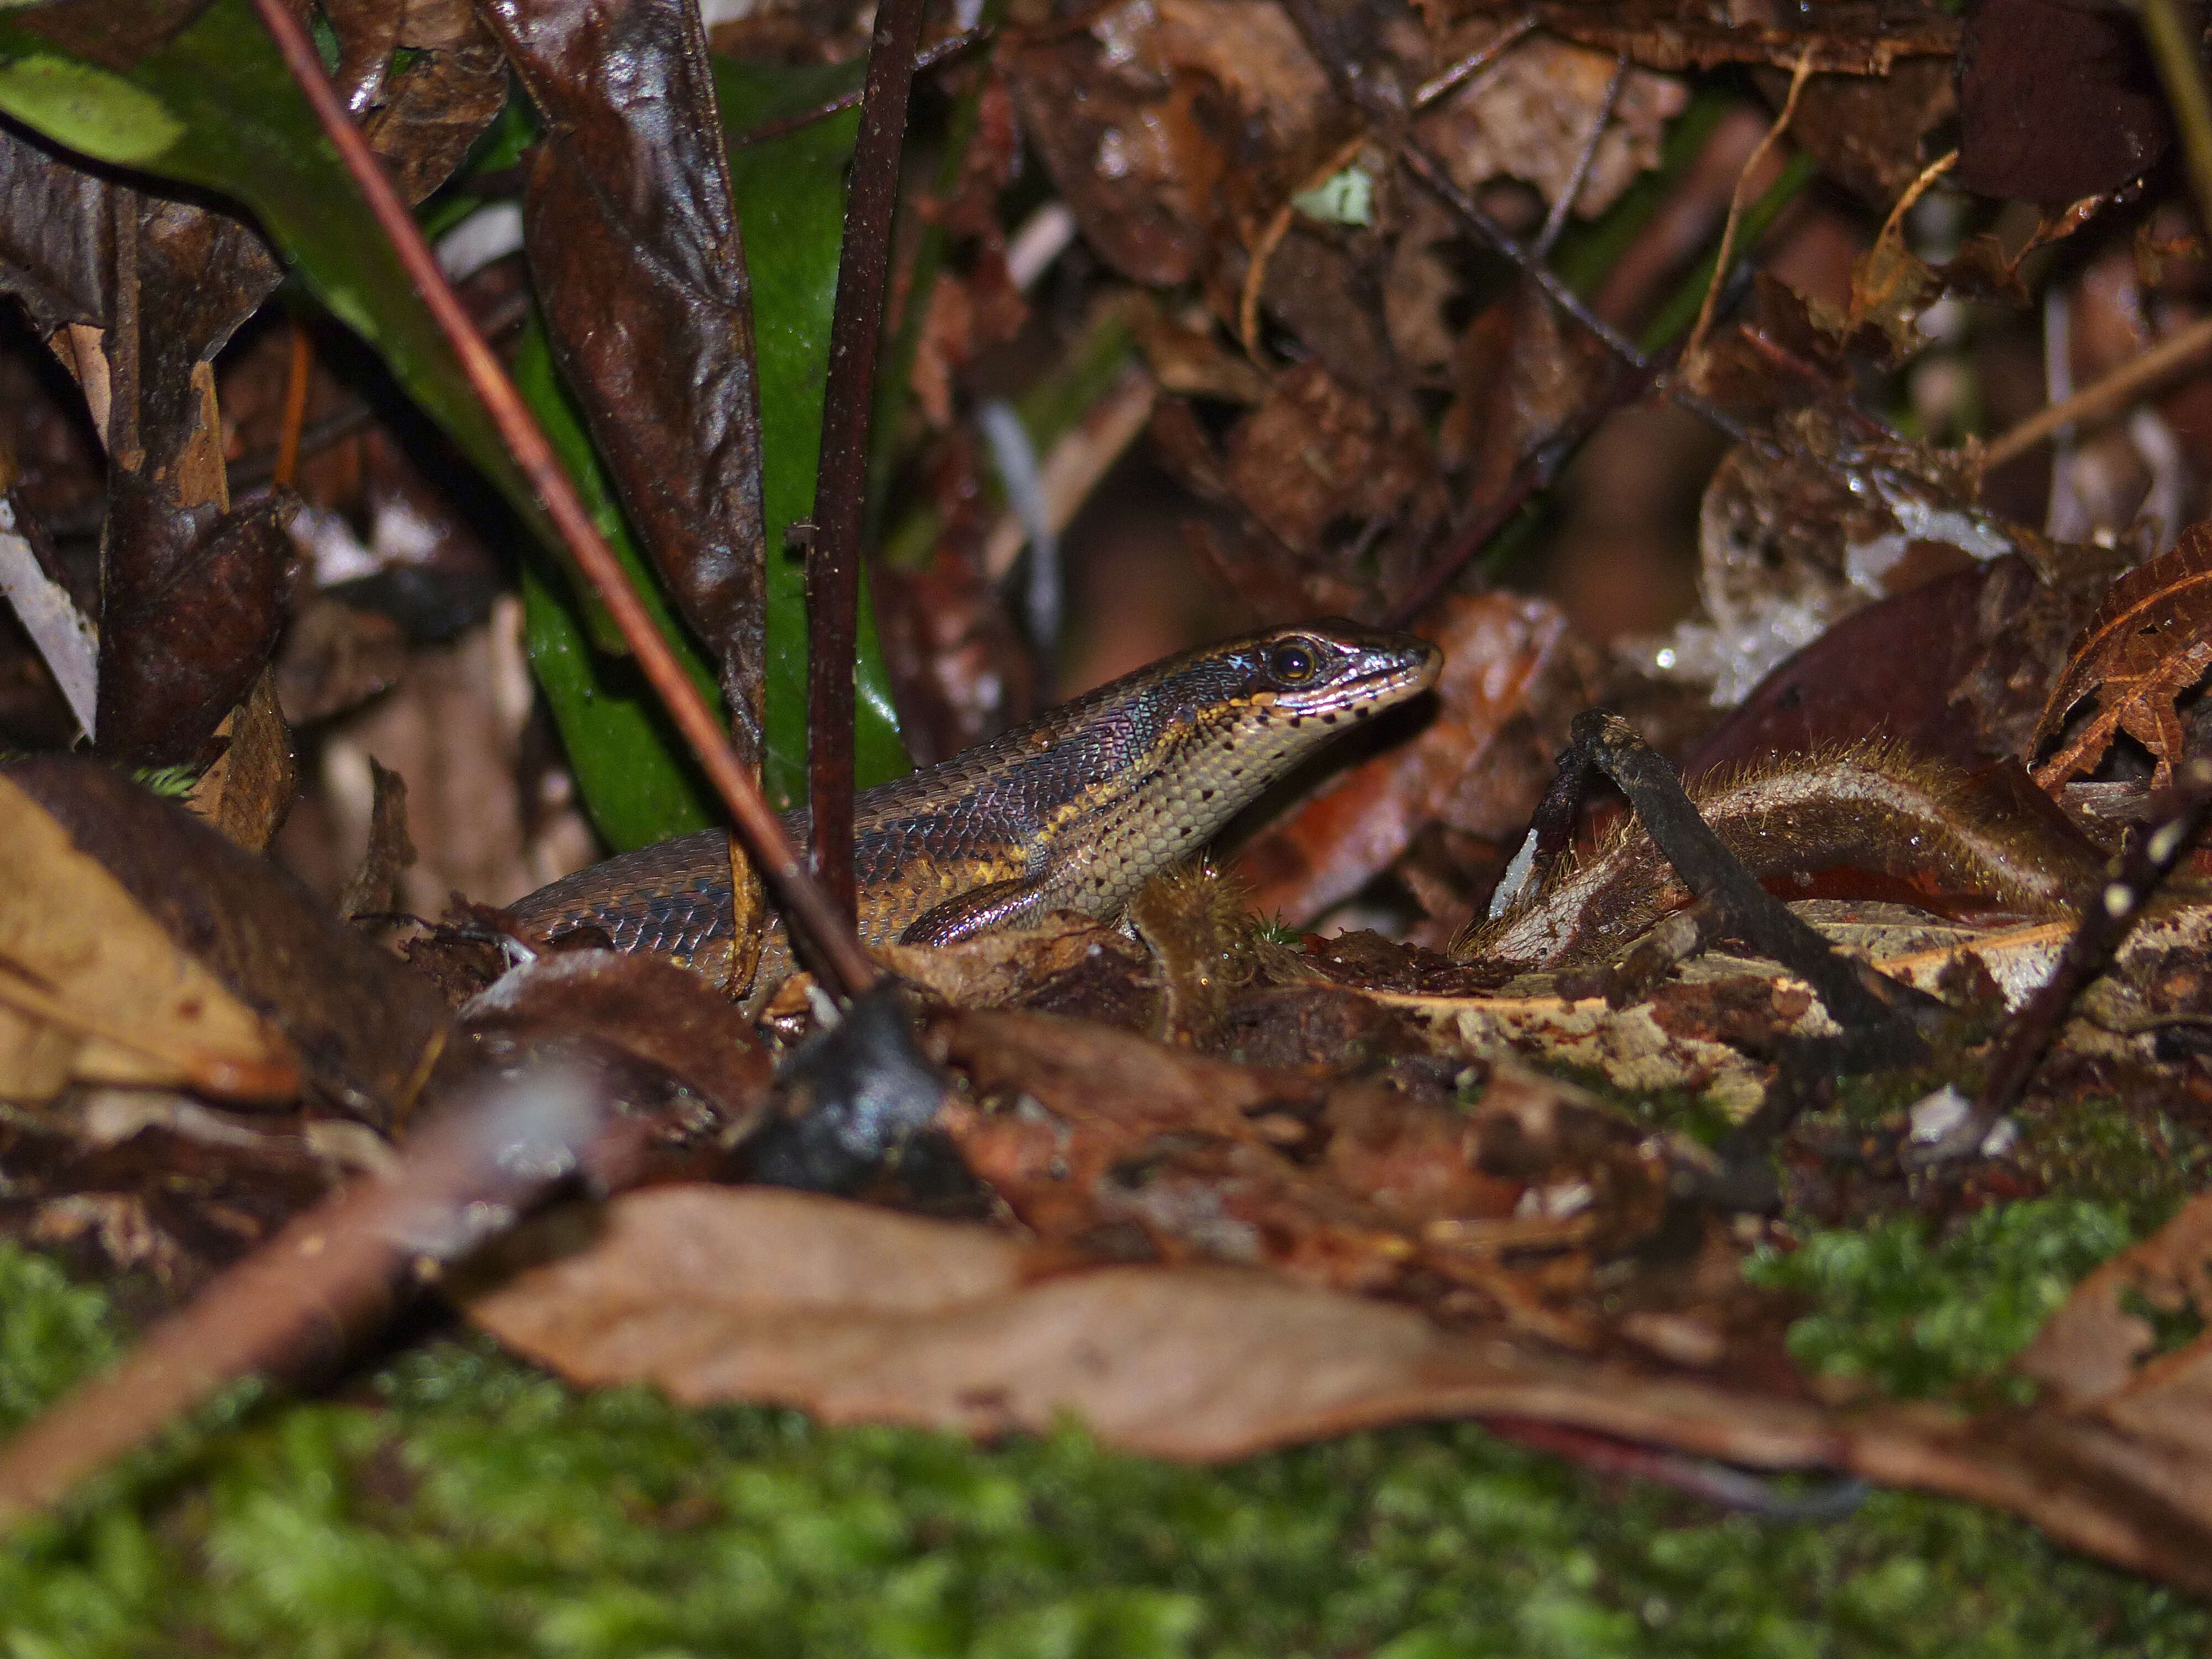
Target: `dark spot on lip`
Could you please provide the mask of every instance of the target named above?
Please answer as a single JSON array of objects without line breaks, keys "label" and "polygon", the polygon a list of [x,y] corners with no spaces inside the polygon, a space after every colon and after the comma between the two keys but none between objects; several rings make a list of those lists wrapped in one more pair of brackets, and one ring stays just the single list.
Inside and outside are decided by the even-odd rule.
[{"label": "dark spot on lip", "polygon": [[1334,712],[1324,714],[1320,717],[1322,724],[1327,725],[1333,725],[1336,723],[1338,716]]}]

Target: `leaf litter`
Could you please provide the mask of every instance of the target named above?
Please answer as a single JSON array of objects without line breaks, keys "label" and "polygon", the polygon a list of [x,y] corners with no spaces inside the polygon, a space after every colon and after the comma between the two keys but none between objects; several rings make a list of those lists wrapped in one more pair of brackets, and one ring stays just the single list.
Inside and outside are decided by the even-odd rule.
[{"label": "leaf litter", "polygon": [[[1408,1419],[1471,1415],[1760,1469],[1832,1470],[2001,1504],[2124,1566],[2212,1595],[2202,1385],[2202,1200],[2087,1278],[2021,1355],[2036,1388],[1908,1406],[1839,1400],[1794,1358],[1783,1334],[1801,1304],[1746,1281],[1753,1247],[1787,1249],[1778,1194],[1857,1181],[1924,1213],[2038,1191],[2024,1154],[1903,1173],[1943,1086],[1972,1089],[2131,825],[2202,744],[2190,595],[2204,532],[2115,581],[2126,525],[2054,543],[1984,477],[1972,450],[1908,435],[1869,412],[1865,388],[1927,349],[1939,303],[2017,300],[2054,278],[2027,258],[2045,234],[2107,236],[2104,201],[2147,166],[2164,135],[2137,122],[2063,202],[2097,198],[1941,256],[1894,215],[1824,299],[1762,280],[1761,316],[1723,323],[1699,374],[1729,452],[1702,495],[1703,612],[1668,643],[1608,659],[1547,599],[1469,583],[1421,619],[1451,665],[1432,709],[1303,806],[1249,837],[1233,873],[1163,884],[1133,905],[1128,927],[1056,918],[939,951],[892,946],[922,1058],[953,1088],[920,1096],[857,1198],[747,1182],[781,1168],[763,1148],[836,1091],[802,1096],[787,1058],[823,1023],[800,981],[755,1027],[716,988],[665,965],[582,948],[501,975],[495,910],[409,947],[427,977],[368,945],[241,848],[287,844],[300,727],[316,785],[301,810],[329,819],[344,778],[361,842],[341,851],[311,822],[289,842],[374,928],[435,904],[447,869],[480,901],[507,899],[582,859],[582,804],[623,840],[679,828],[679,788],[618,804],[604,783],[647,748],[651,719],[593,728],[612,659],[588,654],[594,617],[541,569],[528,634],[577,757],[511,692],[515,616],[466,596],[469,580],[405,550],[370,441],[349,438],[302,476],[325,523],[353,520],[372,585],[300,589],[274,555],[275,497],[232,509],[224,431],[267,430],[280,378],[217,352],[258,301],[214,304],[267,252],[207,207],[127,193],[96,206],[116,228],[99,247],[21,215],[51,244],[8,248],[3,276],[72,374],[114,469],[96,541],[103,641],[166,682],[102,675],[101,748],[140,759],[213,761],[192,805],[205,825],[102,770],[10,765],[10,844],[38,848],[5,917],[0,1000],[9,1012],[1,1218],[21,1237],[153,1267],[172,1296],[401,1173],[489,1073],[586,1079],[586,1120],[506,1212],[568,1199],[475,1255],[446,1291],[505,1342],[589,1385],[649,1380],[690,1401],[769,1400],[836,1420],[1043,1432],[1072,1411],[1109,1445],[1196,1460]],[[1835,16],[1771,27],[1645,7],[1540,8],[1533,35],[1492,20],[1258,3],[1016,15],[991,64],[946,70],[945,98],[984,137],[939,176],[945,232],[896,298],[885,353],[915,379],[890,511],[945,531],[927,581],[904,569],[891,679],[925,680],[973,739],[1049,668],[981,571],[992,483],[969,429],[1012,372],[1072,403],[1147,372],[1154,444],[1207,506],[1182,532],[1247,614],[1377,617],[1431,587],[1449,547],[1558,434],[1571,430],[1619,349],[1525,275],[1501,279],[1504,240],[1634,234],[1638,191],[1665,190],[1670,128],[1721,62],[1818,71],[1869,103],[1860,150],[1809,138],[1824,167],[1893,196],[1935,161],[1929,69],[1960,27],[1938,11],[1834,7]],[[507,191],[507,66],[561,130],[523,161],[537,218],[471,297],[514,315],[524,269],[550,309],[576,451],[669,578],[668,626],[689,628],[731,704],[778,695],[763,640],[796,637],[789,435],[772,428],[770,353],[826,352],[827,310],[732,202],[789,223],[835,200],[698,148],[699,111],[746,83],[678,9],[632,44],[692,116],[688,137],[628,126],[605,82],[612,59],[525,41],[521,6],[487,34],[464,8],[327,7],[340,78],[412,198]],[[2024,1126],[2094,1095],[2201,1121],[2200,878],[2186,860],[2058,1028]],[[1550,806],[1576,714],[1596,702],[1629,712],[1670,753],[1686,756],[1692,819],[1808,932],[1747,938],[1637,804]],[[477,446],[379,269],[341,277],[337,210],[235,183],[237,156],[199,130],[166,170],[260,206],[277,254],[320,289],[460,437]],[[436,680],[434,652],[480,649],[498,720],[442,756],[424,701],[414,821],[361,735]],[[999,198],[1024,181],[1018,137],[1079,235],[1085,262],[1024,301]],[[212,35],[46,30],[187,121],[179,77]],[[458,862],[431,802],[482,760],[495,815],[540,849],[489,874]],[[611,154],[676,145],[683,200],[619,210],[578,183],[586,133]],[[1846,981],[1912,987],[1919,1058],[1865,1079],[1845,1056],[1871,1015],[1837,1000]],[[1960,173],[1994,186],[2042,164],[1986,124],[1990,78],[2050,69],[1973,58]],[[366,1251],[347,1294],[454,1267],[473,1237]],[[592,331],[619,300],[652,356],[715,364],[672,392]],[[9,128],[12,200],[96,187]],[[450,456],[410,499],[458,526]],[[1423,185],[1411,145],[1478,205],[1472,216]],[[1141,325],[1069,328],[1067,296]],[[299,1350],[254,1347],[242,1363],[312,1370]]]}]

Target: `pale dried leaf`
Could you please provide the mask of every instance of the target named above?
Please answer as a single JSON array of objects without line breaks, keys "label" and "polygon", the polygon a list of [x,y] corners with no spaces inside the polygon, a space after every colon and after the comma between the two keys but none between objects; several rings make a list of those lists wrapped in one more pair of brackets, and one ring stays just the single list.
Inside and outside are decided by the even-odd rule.
[{"label": "pale dried leaf", "polygon": [[0,1097],[48,1099],[68,1080],[177,1085],[238,1101],[279,1101],[297,1093],[301,1079],[290,1047],[194,959],[182,952],[95,860],[77,850],[67,833],[12,781],[0,777],[0,843],[9,848],[9,878],[0,885]]}]

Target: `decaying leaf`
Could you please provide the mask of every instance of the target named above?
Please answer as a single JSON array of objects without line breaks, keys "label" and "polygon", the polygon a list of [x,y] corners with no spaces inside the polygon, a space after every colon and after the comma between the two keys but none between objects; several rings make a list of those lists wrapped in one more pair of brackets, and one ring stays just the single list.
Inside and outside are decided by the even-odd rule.
[{"label": "decaying leaf", "polygon": [[[1838,868],[1883,874],[1918,889],[1931,904],[1969,902],[2045,917],[2063,914],[2094,882],[2100,863],[2096,850],[2063,817],[2021,810],[2000,779],[1974,778],[1897,748],[1870,745],[1706,783],[1695,796],[1700,813],[1730,852],[1761,878],[1812,878]],[[1602,849],[1532,888],[1508,911],[1462,941],[1462,951],[1494,966],[1529,968],[1610,961],[1668,912],[1689,903],[1689,896],[1643,827],[1623,828]]]},{"label": "decaying leaf", "polygon": [[[1046,1430],[1072,1413],[1106,1444],[1157,1456],[1212,1461],[1410,1418],[1494,1414],[1576,1426],[1762,1468],[1832,1468],[1998,1504],[2027,1516],[2069,1545],[2199,1594],[2212,1588],[2212,1517],[2205,1508],[2201,1408],[2182,1439],[2142,1440],[2103,1423],[2042,1410],[1969,1417],[1911,1407],[1846,1413],[1646,1363],[1563,1356],[1504,1335],[1449,1333],[1406,1308],[1291,1285],[1251,1268],[1067,1266],[985,1227],[919,1219],[819,1196],[675,1186],[556,1214],[503,1248],[465,1284],[471,1318],[518,1351],[587,1386],[653,1382],[687,1404],[755,1399],[802,1407],[829,1422],[897,1421],[982,1435]],[[2188,1410],[2179,1389],[2159,1401]]]},{"label": "decaying leaf", "polygon": [[1867,3],[1863,0],[1833,0],[1814,10],[1795,14],[1743,10],[1698,0],[1550,0],[1535,9],[1547,28],[1573,40],[1608,52],[1621,51],[1648,68],[1672,71],[1736,62],[1791,69],[1809,54],[1815,71],[1881,76],[1902,61],[1918,57],[1951,58],[1957,50],[1960,26],[1956,16],[1931,3]]},{"label": "decaying leaf", "polygon": [[298,768],[290,732],[279,706],[275,671],[264,670],[246,699],[218,727],[216,736],[227,745],[195,787],[187,804],[247,851],[258,853],[266,848],[290,811],[298,790]]},{"label": "decaying leaf", "polygon": [[365,915],[389,913],[398,908],[401,874],[416,861],[416,852],[408,834],[404,778],[369,758],[373,794],[368,842],[360,864],[349,878],[337,903],[339,915],[349,921]]},{"label": "decaying leaf", "polygon": [[[1522,40],[1421,117],[1413,131],[1443,157],[1461,187],[1470,190],[1502,175],[1532,184],[1547,204],[1566,188],[1614,72],[1614,55],[1540,33]],[[1638,69],[1625,77],[1571,207],[1582,218],[1594,217],[1617,199],[1639,172],[1656,165],[1663,125],[1687,103],[1689,91],[1680,81]],[[1487,21],[1454,36],[1455,57],[1479,51],[1504,27]]]},{"label": "decaying leaf", "polygon": [[658,2],[604,10],[501,0],[482,9],[551,132],[529,161],[525,228],[532,274],[554,349],[633,526],[684,620],[711,653],[741,756],[757,765],[765,720],[766,586],[761,428],[750,288],[701,22],[696,8]]},{"label": "decaying leaf", "polygon": [[2154,163],[2172,143],[2172,129],[2141,33],[2124,18],[2052,0],[1987,0],[1967,13],[1960,50],[1960,181],[1990,196],[2017,198],[2052,208],[2124,186]]},{"label": "decaying leaf", "polygon": [[[2204,1392],[2206,1365],[2212,1361],[2212,1337],[2203,1334],[2212,1316],[2212,1194],[2197,1197],[2155,1235],[2105,1263],[2081,1282],[2016,1362],[2019,1370],[2053,1391],[2056,1404],[2068,1410],[2103,1414],[2120,1427],[2191,1449],[2199,1465],[2212,1458],[2212,1417]],[[2161,1340],[2154,1320],[2160,1317],[2192,1328],[2197,1334],[2179,1345]]]},{"label": "decaying leaf", "polygon": [[2077,706],[2094,692],[2098,709],[2082,729],[2034,769],[2036,781],[2054,793],[2071,778],[2094,769],[2121,732],[2135,738],[2150,750],[2156,764],[2154,784],[2164,786],[2184,750],[2184,737],[2174,702],[2212,669],[2212,526],[2197,525],[2185,532],[2174,548],[2117,580],[2069,654],[2068,666],[2047,701],[2033,736],[2037,750],[2056,735]]}]

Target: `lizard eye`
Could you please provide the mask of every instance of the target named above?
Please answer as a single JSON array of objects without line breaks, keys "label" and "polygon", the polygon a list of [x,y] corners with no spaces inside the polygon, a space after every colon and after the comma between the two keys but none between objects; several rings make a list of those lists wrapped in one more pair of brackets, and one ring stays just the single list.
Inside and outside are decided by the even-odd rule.
[{"label": "lizard eye", "polygon": [[1302,684],[1310,680],[1319,670],[1319,655],[1311,642],[1302,639],[1291,639],[1276,644],[1268,650],[1266,661],[1270,674],[1280,683],[1291,685]]}]

